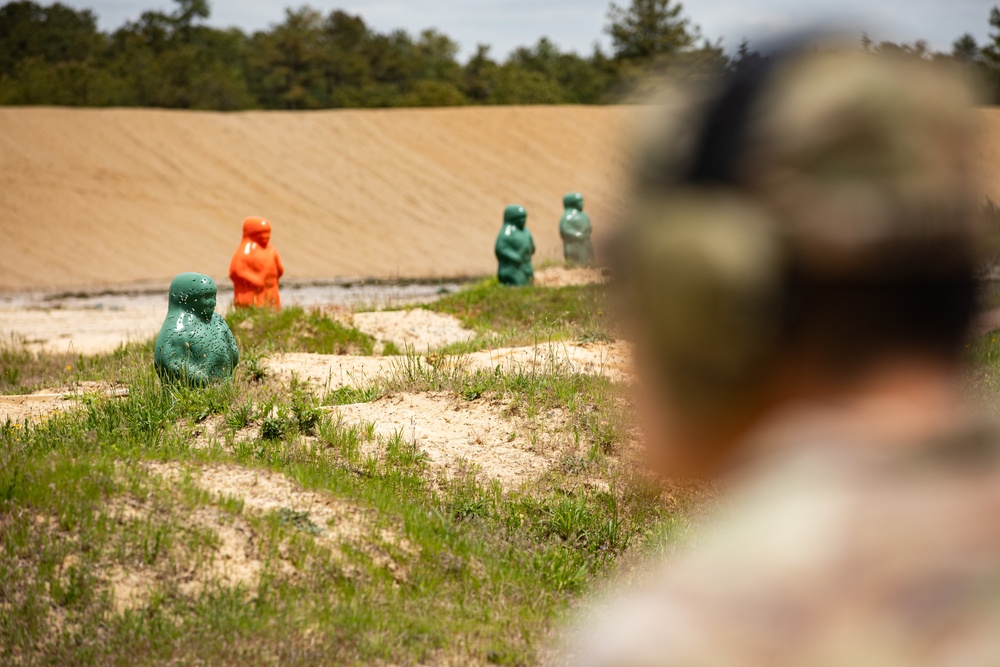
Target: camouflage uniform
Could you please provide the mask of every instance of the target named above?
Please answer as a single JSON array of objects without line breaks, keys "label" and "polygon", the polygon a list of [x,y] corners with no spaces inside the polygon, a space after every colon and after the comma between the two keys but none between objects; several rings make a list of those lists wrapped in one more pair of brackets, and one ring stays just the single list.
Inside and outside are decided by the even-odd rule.
[{"label": "camouflage uniform", "polygon": [[[1000,666],[1000,429],[973,417],[950,415],[936,431],[913,437],[915,409],[907,416],[876,415],[911,434],[899,442],[859,423],[857,414],[827,405],[790,405],[760,423],[740,446],[740,465],[723,478],[725,496],[693,539],[644,582],[618,595],[571,637],[567,663],[595,667]],[[715,122],[702,106],[663,133],[641,164],[630,235],[624,239],[628,304],[637,313],[664,379],[677,403],[707,423],[733,408],[776,354],[781,272],[788,265],[835,282],[849,278],[890,280],[899,275],[934,275],[968,261],[976,239],[970,156],[969,88],[953,73],[934,70],[928,64],[817,50],[773,64],[767,82],[749,107],[741,135],[720,138],[740,146],[735,165],[692,164],[701,125]]]},{"label": "camouflage uniform", "polygon": [[801,667],[961,665],[967,667],[1000,665],[1000,431],[971,425],[907,447],[879,447],[839,432],[837,415],[810,415],[767,435],[768,452],[742,473],[719,512],[695,544],[671,562],[652,583],[590,622],[569,663],[593,667]]}]

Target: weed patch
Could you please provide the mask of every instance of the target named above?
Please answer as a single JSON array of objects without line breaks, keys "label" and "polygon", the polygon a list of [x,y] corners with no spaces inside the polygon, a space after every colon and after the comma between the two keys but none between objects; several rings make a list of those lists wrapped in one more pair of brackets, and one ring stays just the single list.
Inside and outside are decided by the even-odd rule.
[{"label": "weed patch", "polygon": [[527,287],[511,288],[501,285],[493,278],[444,297],[426,307],[431,310],[456,316],[465,326],[478,334],[475,340],[445,347],[442,351],[453,354],[479,350],[488,345],[520,346],[534,344],[545,341],[586,339],[597,340],[613,340],[619,335],[605,305],[606,288],[602,285],[583,285],[554,288]]},{"label": "weed patch", "polygon": [[[277,351],[328,354],[372,354],[375,344],[374,338],[329,317],[319,310],[308,310],[294,306],[285,308],[278,312],[267,309],[236,309],[227,314],[226,319],[235,336],[241,350],[263,352]],[[253,364],[247,367],[252,376],[259,376],[259,367]]]}]

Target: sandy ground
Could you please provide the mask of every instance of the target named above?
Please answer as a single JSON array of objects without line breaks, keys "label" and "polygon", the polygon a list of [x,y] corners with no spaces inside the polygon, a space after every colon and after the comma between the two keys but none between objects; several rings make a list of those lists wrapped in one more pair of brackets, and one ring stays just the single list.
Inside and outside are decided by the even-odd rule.
[{"label": "sandy ground", "polygon": [[614,380],[627,380],[632,374],[629,347],[625,342],[602,343],[554,342],[535,346],[489,350],[462,356],[457,363],[467,363],[470,369],[490,369],[499,367],[505,371],[546,372],[557,370],[580,373],[604,375]]},{"label": "sandy ground", "polygon": [[16,395],[0,396],[0,423],[5,423],[9,420],[13,423],[39,423],[56,414],[79,407],[81,403],[80,399],[86,394],[127,395],[127,389],[96,382],[82,382],[70,387],[46,388],[27,395]]},{"label": "sandy ground", "polygon": [[332,410],[346,423],[365,424],[374,422],[376,434],[384,438],[392,438],[398,433],[406,443],[413,445],[428,455],[431,466],[449,476],[460,470],[472,467],[483,480],[499,479],[506,488],[516,487],[543,474],[559,453],[550,446],[554,435],[565,423],[561,412],[554,410],[527,425],[517,423],[505,414],[503,405],[479,400],[465,401],[449,393],[393,394],[372,403],[340,406]]},{"label": "sandy ground", "polygon": [[58,413],[73,409],[81,405],[70,392],[54,392],[47,391],[21,396],[0,396],[0,423],[5,423],[9,420],[15,424],[26,423],[37,424]]},{"label": "sandy ground", "polygon": [[[263,555],[256,553],[254,531],[243,518],[228,516],[216,508],[202,507],[183,515],[183,524],[187,530],[196,530],[214,535],[217,540],[215,547],[204,561],[189,564],[179,572],[167,573],[152,567],[128,567],[118,564],[97,568],[95,573],[109,591],[118,613],[139,609],[149,604],[161,579],[176,578],[181,593],[195,597],[209,586],[233,587],[238,585],[252,591],[256,590],[260,574],[264,568]],[[120,522],[131,520],[148,521],[153,509],[131,498],[112,502],[109,511]],[[73,563],[64,562],[63,567]]]},{"label": "sandy ground", "polygon": [[363,514],[360,510],[328,495],[302,489],[299,485],[281,474],[269,471],[228,465],[217,465],[200,468],[171,463],[145,462],[144,468],[172,482],[176,482],[189,475],[197,486],[219,498],[234,498],[242,501],[244,509],[263,514],[284,509],[308,514],[311,521],[323,531],[321,535],[332,540],[360,537],[364,532]]},{"label": "sandy ground", "polygon": [[226,113],[122,109],[0,108],[0,230],[5,238],[0,289],[81,288],[168,279],[182,271],[201,271],[223,284],[244,216],[263,215],[274,223],[274,239],[291,279],[350,277],[428,277],[491,274],[495,269],[493,246],[506,203],[525,205],[541,258],[562,259],[558,228],[564,192],[579,190],[585,194],[598,241],[613,227],[623,202],[627,134],[638,111],[633,107],[576,107],[564,106],[399,110]]},{"label": "sandy ground", "polygon": [[293,376],[310,385],[314,390],[333,391],[346,386],[361,387],[389,374],[399,367],[400,359],[396,357],[388,357],[310,354],[306,353],[284,353],[269,357],[265,363],[269,373],[276,375],[284,381],[290,380]]},{"label": "sandy ground", "polygon": [[[244,516],[286,511],[295,514],[314,528],[313,539],[336,555],[340,544],[348,540],[365,549],[371,549],[372,517],[360,508],[323,493],[305,490],[292,480],[278,473],[229,465],[198,466],[174,463],[144,462],[141,466],[170,485],[175,485],[186,477],[216,500],[235,499],[242,503],[243,517],[227,514],[212,506],[204,506],[184,515],[183,525],[214,534],[218,540],[206,562],[197,560],[181,572],[161,572],[154,568],[125,568],[119,565],[99,569],[98,575],[110,591],[118,612],[141,608],[148,603],[161,578],[178,578],[180,593],[196,596],[207,587],[219,585],[226,587],[242,586],[251,591],[256,590],[267,556],[259,552],[260,539]],[[147,520],[154,509],[146,501],[131,497],[115,498],[108,511],[118,522]],[[406,540],[397,540],[391,531],[380,529],[374,539],[390,542],[405,550],[411,549]],[[284,575],[295,576],[295,569],[280,547],[276,565]],[[383,558],[383,564],[395,574],[401,569],[389,558]]]},{"label": "sandy ground", "polygon": [[[467,401],[445,392],[392,394],[373,402],[331,407],[329,411],[350,424],[374,424],[376,434],[384,438],[399,436],[427,454],[433,469],[448,476],[472,466],[483,480],[498,479],[508,488],[535,479],[544,473],[561,452],[557,444],[559,430],[564,426],[564,416],[556,410],[531,421],[513,419],[502,404],[483,400]],[[542,372],[562,370],[605,375],[613,379],[627,381],[631,376],[629,348],[623,343],[598,344],[560,343],[530,347],[507,348],[434,359],[433,363],[469,370],[501,368],[509,372]],[[304,354],[282,354],[269,358],[266,363],[271,372],[286,380],[294,376],[319,390],[328,391],[345,386],[363,386],[399,372],[406,359],[397,357],[362,357]]]},{"label": "sandy ground", "polygon": [[10,341],[12,337],[22,339],[34,350],[66,355],[70,361],[78,355],[92,355],[112,351],[129,341],[144,342],[156,336],[165,316],[166,308],[138,306],[113,310],[93,308],[79,309],[0,309],[0,340]]},{"label": "sandy ground", "polygon": [[[19,292],[0,295],[0,341],[23,340],[34,350],[66,355],[68,359],[112,351],[128,341],[144,342],[156,336],[168,307],[164,291],[125,292],[61,294],[40,292]],[[384,342],[393,342],[400,350],[409,349],[420,352],[468,340],[475,335],[454,317],[417,308],[401,311],[372,311],[351,314],[352,308],[399,307],[430,302],[445,293],[461,289],[457,283],[384,285],[297,285],[283,290],[283,304],[323,308],[348,323]],[[537,282],[541,286],[555,287],[602,282],[604,278],[600,270],[553,267],[539,271]],[[231,301],[231,291],[220,291],[218,312],[224,313]]]},{"label": "sandy ground", "polygon": [[452,316],[421,309],[413,309],[402,311],[380,311],[357,313],[353,316],[353,326],[383,342],[393,342],[401,351],[409,349],[419,353],[454,343],[464,342],[474,337],[475,333],[463,327],[459,320]]},{"label": "sandy ground", "polygon": [[1000,108],[991,108],[980,111],[978,116],[980,140],[976,142],[974,157],[976,161],[975,167],[978,178],[978,186],[984,197],[988,197],[996,203],[1000,203]]},{"label": "sandy ground", "polygon": [[[446,363],[469,370],[501,368],[505,371],[544,372],[556,370],[605,375],[614,380],[627,380],[632,375],[628,345],[622,342],[608,343],[590,343],[559,342],[535,346],[504,348],[448,357],[434,363]],[[374,357],[296,353],[273,355],[264,362],[269,371],[286,381],[294,375],[301,381],[309,383],[315,390],[330,391],[346,386],[360,387],[397,372],[407,360],[403,357]]]},{"label": "sandy ground", "polygon": [[543,287],[554,287],[577,286],[591,284],[600,284],[606,282],[606,277],[600,268],[577,268],[549,267],[535,272],[535,285]]}]

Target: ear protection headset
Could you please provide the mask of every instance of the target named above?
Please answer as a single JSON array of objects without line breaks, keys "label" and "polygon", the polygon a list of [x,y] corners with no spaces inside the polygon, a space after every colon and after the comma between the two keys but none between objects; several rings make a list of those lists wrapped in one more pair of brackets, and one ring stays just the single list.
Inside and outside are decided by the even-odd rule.
[{"label": "ear protection headset", "polygon": [[702,128],[693,136],[670,137],[674,157],[681,152],[682,167],[647,162],[638,182],[639,193],[632,208],[629,236],[620,247],[619,262],[630,310],[638,315],[660,369],[684,407],[704,413],[726,404],[756,380],[760,366],[768,359],[779,331],[784,298],[782,290],[786,250],[767,212],[736,188],[737,166],[754,100],[767,80],[773,61],[766,61],[737,76],[704,110]]},{"label": "ear protection headset", "polygon": [[[709,418],[751,392],[781,347],[790,324],[796,317],[798,296],[788,278],[792,270],[827,264],[838,270],[858,257],[881,259],[885,247],[905,245],[914,236],[926,250],[928,237],[966,238],[946,225],[958,217],[962,193],[948,194],[947,185],[958,173],[950,165],[925,170],[926,159],[907,173],[906,156],[928,157],[923,136],[892,135],[881,145],[856,148],[850,142],[868,132],[877,141],[887,134],[886,108],[864,108],[855,118],[843,117],[844,129],[816,124],[826,108],[849,111],[865,100],[863,86],[874,86],[872,106],[879,104],[878,95],[915,90],[917,98],[936,88],[922,79],[908,89],[904,81],[895,91],[877,90],[879,82],[893,81],[895,70],[874,60],[859,64],[857,56],[841,65],[850,76],[837,78],[838,61],[820,62],[820,75],[833,82],[811,98],[794,97],[803,86],[786,85],[789,71],[805,81],[797,65],[804,59],[821,60],[811,43],[800,41],[733,75],[715,96],[668,138],[670,146],[650,145],[638,177],[629,228],[615,252],[629,310],[638,316],[647,349],[651,351],[676,400],[683,408]],[[803,134],[783,140],[772,118],[795,118],[800,109],[810,120],[798,124],[799,132],[829,131],[831,139]],[[946,138],[961,102],[947,101],[927,113]],[[911,196],[918,178],[930,178],[938,189],[927,195]],[[898,103],[903,111],[915,109],[909,119],[924,120],[914,98]],[[771,145],[761,141],[761,123],[765,126],[780,158],[772,160]],[[925,199],[943,210],[914,211]],[[773,185],[788,174],[789,188]],[[964,86],[951,83],[948,88],[964,94]],[[774,173],[755,173],[758,164]],[[869,64],[878,71],[870,75],[865,68]],[[818,155],[822,165],[807,162]],[[900,76],[915,73],[901,67]],[[817,194],[814,203],[802,195]],[[932,85],[947,79],[933,76]]]}]

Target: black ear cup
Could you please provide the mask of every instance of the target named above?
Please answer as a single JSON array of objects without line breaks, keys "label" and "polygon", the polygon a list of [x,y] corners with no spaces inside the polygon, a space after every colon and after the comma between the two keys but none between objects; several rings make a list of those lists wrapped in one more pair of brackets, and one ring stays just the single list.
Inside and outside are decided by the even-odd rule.
[{"label": "black ear cup", "polygon": [[669,199],[649,204],[639,214],[629,253],[633,262],[624,277],[631,294],[631,307],[640,317],[652,356],[677,399],[693,410],[706,411],[726,404],[729,397],[738,395],[759,378],[761,368],[769,357],[780,334],[785,264],[781,240],[775,236],[774,226],[754,203],[729,194],[694,191],[672,193]]}]

